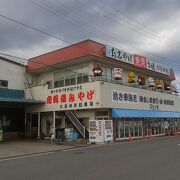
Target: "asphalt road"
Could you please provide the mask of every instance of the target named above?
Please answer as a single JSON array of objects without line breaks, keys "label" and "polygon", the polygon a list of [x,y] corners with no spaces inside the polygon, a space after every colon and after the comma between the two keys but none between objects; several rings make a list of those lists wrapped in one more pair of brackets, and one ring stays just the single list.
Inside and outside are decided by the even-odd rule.
[{"label": "asphalt road", "polygon": [[180,180],[180,144],[180,136],[176,137],[155,138],[152,140],[141,141],[130,143],[118,143],[99,146],[82,149],[79,149],[67,151],[60,151],[48,154],[5,160],[0,161],[0,180]]}]

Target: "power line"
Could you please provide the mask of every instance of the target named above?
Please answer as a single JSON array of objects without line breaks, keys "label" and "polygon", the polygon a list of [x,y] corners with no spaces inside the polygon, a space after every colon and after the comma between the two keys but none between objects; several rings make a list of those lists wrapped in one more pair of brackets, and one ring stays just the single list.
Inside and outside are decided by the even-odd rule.
[{"label": "power line", "polygon": [[[105,35],[106,39],[108,37],[110,37],[112,41],[112,39],[116,40],[117,42],[127,46],[133,49],[137,50],[146,54],[152,58],[163,60],[161,59],[168,59],[157,55],[152,54],[154,53],[150,53],[134,46],[133,47],[132,42],[130,43],[126,41],[124,41],[115,35],[116,34],[111,33],[111,35],[107,33],[106,33],[99,28],[93,24],[90,23],[86,21],[90,26],[88,27],[93,27],[93,33],[96,32],[96,33],[100,32],[101,35]],[[59,3],[55,5],[56,9],[48,6],[48,5],[44,0],[42,4],[42,2],[37,4],[37,0],[35,3],[36,4],[40,7],[47,10],[48,7],[48,11],[62,18],[62,16],[59,16],[60,14],[67,18],[66,13],[72,13],[72,10],[70,9],[65,8],[62,2],[57,2]],[[81,17],[77,16],[77,13],[73,13],[75,20],[71,18],[70,20],[69,18],[67,19],[79,24],[80,20],[79,19],[83,19],[85,23],[85,20]],[[60,9],[57,10],[58,6]],[[30,1],[34,2],[33,0]],[[77,21],[78,18],[79,21]],[[84,28],[83,26],[82,28]],[[89,28],[88,29],[89,31]]]},{"label": "power line", "polygon": [[[33,30],[37,31],[48,36],[52,37],[65,42],[69,44],[72,44],[72,42],[70,42],[64,39],[53,35],[38,29],[24,23],[13,19],[1,14],[0,13],[0,17],[7,19],[11,21],[19,24],[27,28],[29,28]],[[129,46],[133,46],[131,45],[130,45],[124,42],[121,42]],[[138,50],[143,51],[141,50],[137,48],[133,47],[133,48],[137,50],[138,49]],[[88,50],[82,47],[79,47],[85,50]],[[118,42],[120,41],[119,39]],[[45,63],[44,65],[46,65]]]},{"label": "power line", "polygon": [[5,19],[7,19],[11,21],[19,24],[25,27],[39,32],[43,34],[54,38],[65,42],[69,44],[69,42],[64,39],[57,36],[55,36],[51,34],[36,28],[31,26],[19,21],[15,20],[4,15],[0,14],[0,18],[1,17]]},{"label": "power line", "polygon": [[[29,28],[33,30],[37,31],[43,34],[54,38],[65,42],[69,44],[70,44],[72,43],[64,39],[57,36],[55,36],[51,34],[41,30],[37,28],[31,26],[19,21],[15,20],[4,15],[0,14],[0,17],[7,19],[11,21],[19,24],[27,28]],[[145,52],[144,51],[140,49],[135,47],[128,43],[118,39],[115,39],[119,42],[121,42],[121,43],[126,45],[130,47],[139,51]],[[162,57],[158,56],[151,53],[146,52],[146,54],[148,54],[154,57],[155,56],[161,59],[165,59]],[[111,35],[110,37],[112,37]]]},{"label": "power line", "polygon": [[[108,13],[110,13],[114,16],[118,17],[116,18],[121,18],[124,22],[128,23],[128,24],[138,28],[139,29],[147,33],[152,34],[152,35],[157,37],[163,39],[172,44],[173,43],[177,48],[177,44],[179,47],[179,42],[176,42],[171,40],[165,36],[163,35],[164,36],[157,34],[157,32],[150,28],[146,25],[140,22],[133,18],[123,14],[118,10],[117,9],[112,7],[112,6],[107,5],[103,0],[99,0],[105,7],[110,9],[116,12],[116,14],[115,14],[111,12]],[[122,16],[125,17],[131,21],[129,22],[126,20],[122,18]],[[119,15],[120,13],[121,17],[117,16],[118,13]],[[87,1],[91,1],[93,0],[89,0]],[[130,22],[132,21],[133,23]],[[134,23],[135,21],[135,25]],[[94,4],[94,1],[93,2]]]}]

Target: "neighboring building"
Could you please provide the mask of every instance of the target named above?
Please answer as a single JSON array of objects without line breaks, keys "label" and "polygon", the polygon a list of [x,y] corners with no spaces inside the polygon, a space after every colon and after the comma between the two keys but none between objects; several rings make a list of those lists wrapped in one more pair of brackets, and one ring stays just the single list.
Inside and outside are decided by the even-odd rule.
[{"label": "neighboring building", "polygon": [[4,133],[3,134],[3,139],[6,140],[16,139],[20,137],[24,137],[25,128],[24,123],[25,125],[25,107],[27,104],[37,102],[35,101],[26,99],[24,93],[26,80],[25,75],[25,71],[26,67],[23,65],[17,62],[15,62],[4,57],[0,57],[0,129],[3,129]]},{"label": "neighboring building", "polygon": [[[87,40],[43,55],[29,59],[27,66],[30,80],[32,84],[30,89],[34,99],[47,102],[44,104],[30,105],[26,107],[26,112],[27,128],[30,136],[36,135],[45,137],[55,133],[58,128],[75,128],[83,138],[88,137],[89,127],[89,120],[113,120],[114,132],[114,139],[123,139],[131,137],[141,137],[150,135],[164,135],[167,128],[171,130],[175,129],[180,133],[180,101],[176,94],[176,90],[170,90],[170,84],[175,78],[173,70],[160,64],[139,55],[133,55],[110,46],[101,44],[91,40]],[[156,87],[152,87],[154,82],[152,78],[156,79]],[[152,77],[148,81],[149,76]],[[101,73],[101,66],[103,71]],[[164,84],[166,87],[164,91]]]}]

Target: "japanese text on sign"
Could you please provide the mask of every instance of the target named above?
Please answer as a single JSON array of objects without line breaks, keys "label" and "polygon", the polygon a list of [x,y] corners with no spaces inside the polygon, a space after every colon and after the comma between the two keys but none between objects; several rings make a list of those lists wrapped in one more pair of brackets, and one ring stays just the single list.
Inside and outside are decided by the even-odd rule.
[{"label": "japanese text on sign", "polygon": [[114,91],[112,92],[113,102],[120,102],[127,103],[131,103],[135,104],[133,103],[137,104],[138,102],[138,98],[137,94],[128,92],[116,91]]},{"label": "japanese text on sign", "polygon": [[134,66],[142,68],[145,68],[146,70],[147,66],[147,62],[145,57],[138,55],[134,54],[133,57],[134,62]]},{"label": "japanese text on sign", "polygon": [[99,102],[94,102],[95,98],[95,90],[91,90],[83,91],[82,90],[75,93],[71,92],[67,93],[62,92],[64,93],[53,94],[49,95],[46,100],[46,104],[50,105],[54,104],[59,104],[60,108],[60,109],[75,108],[92,107],[95,105],[98,106],[99,104]]},{"label": "japanese text on sign", "polygon": [[133,64],[132,58],[132,54],[126,52],[113,47],[108,45],[106,45],[106,56],[111,58],[119,60],[126,63]]},{"label": "japanese text on sign", "polygon": [[151,60],[147,59],[147,69],[158,72],[160,73],[169,75],[170,73],[169,68],[166,67],[158,63]]},{"label": "japanese text on sign", "polygon": [[60,93],[73,91],[77,91],[82,90],[82,85],[76,85],[74,86],[65,87],[53,89],[52,88],[51,93]]},{"label": "japanese text on sign", "polygon": [[150,104],[150,109],[153,109],[158,110],[159,108],[158,104],[159,105],[174,106],[174,100],[168,99],[159,98],[144,96],[140,96],[134,93],[128,92],[124,92],[116,90],[115,90],[113,91],[112,92],[112,100],[113,102],[124,103],[136,104],[139,103],[146,103]]},{"label": "japanese text on sign", "polygon": [[76,94],[74,93],[66,94],[66,93],[51,95],[47,97],[47,104],[64,103],[69,102],[82,101],[85,99],[90,100],[92,100],[94,96],[95,90],[90,90],[86,92],[81,91]]},{"label": "japanese text on sign", "polygon": [[112,58],[120,61],[123,62],[134,65],[134,66],[146,69],[160,73],[168,75],[170,75],[170,70],[167,66],[166,68],[165,66],[144,57],[140,55],[134,54],[133,55],[131,54],[116,48],[108,45],[106,45],[105,53],[106,57]]}]

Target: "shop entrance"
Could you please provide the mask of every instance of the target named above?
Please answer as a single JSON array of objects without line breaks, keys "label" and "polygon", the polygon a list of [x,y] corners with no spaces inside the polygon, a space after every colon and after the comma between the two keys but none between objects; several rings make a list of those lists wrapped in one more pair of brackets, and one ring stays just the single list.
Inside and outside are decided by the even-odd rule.
[{"label": "shop entrance", "polygon": [[38,135],[38,115],[37,113],[35,114],[26,114],[26,136],[30,138],[36,138]]},{"label": "shop entrance", "polygon": [[158,135],[163,135],[165,134],[164,119],[145,119],[144,122],[144,135],[146,136],[151,135],[155,135],[153,136]]},{"label": "shop entrance", "polygon": [[178,133],[180,132],[180,119],[178,118],[172,118],[170,119],[165,119],[164,125],[165,127],[165,132],[166,134],[168,129],[172,135],[176,129],[177,134]]},{"label": "shop entrance", "polygon": [[142,129],[143,129],[142,125],[142,121],[139,119],[131,119],[125,118],[121,118],[117,120],[115,120],[116,122],[116,139],[126,139],[130,137],[128,136],[135,137],[141,137],[143,136],[143,132]]}]

